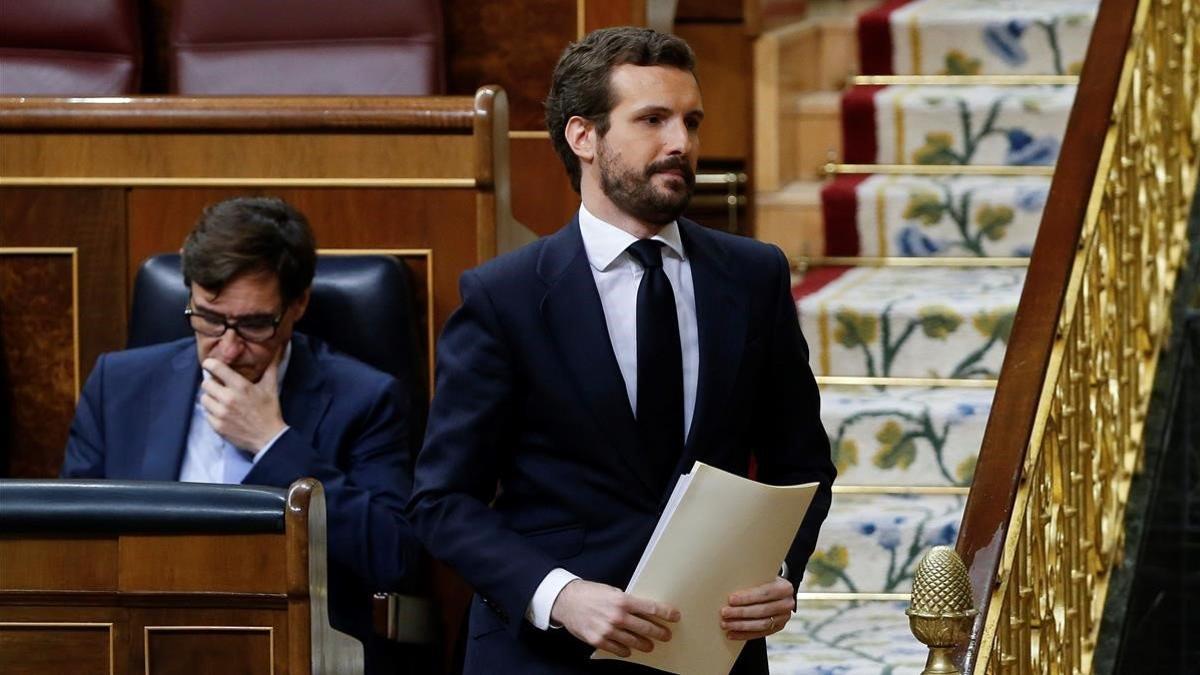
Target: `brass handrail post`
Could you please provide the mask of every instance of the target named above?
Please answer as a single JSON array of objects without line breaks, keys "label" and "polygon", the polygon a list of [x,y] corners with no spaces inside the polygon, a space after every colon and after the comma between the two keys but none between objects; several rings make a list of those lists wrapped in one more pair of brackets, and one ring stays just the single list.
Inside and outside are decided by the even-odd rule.
[{"label": "brass handrail post", "polygon": [[911,604],[906,613],[909,617],[911,630],[918,640],[931,649],[923,675],[962,675],[953,658],[954,650],[967,639],[977,611],[974,607],[967,571],[954,549],[947,546],[935,546],[925,554],[914,574]]}]

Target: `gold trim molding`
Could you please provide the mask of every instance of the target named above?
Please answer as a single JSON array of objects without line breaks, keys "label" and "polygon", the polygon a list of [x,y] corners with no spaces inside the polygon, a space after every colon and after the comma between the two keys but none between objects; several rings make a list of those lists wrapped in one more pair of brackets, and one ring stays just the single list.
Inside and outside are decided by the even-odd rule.
[{"label": "gold trim molding", "polygon": [[939,378],[885,377],[847,376],[838,376],[818,375],[814,377],[818,385],[843,386],[870,386],[877,387],[900,386],[937,388],[935,387],[984,388],[995,388],[997,383],[996,379],[961,379]]},{"label": "gold trim molding", "polygon": [[892,175],[920,175],[943,176],[951,175],[1032,176],[1052,176],[1054,171],[1054,166],[975,165],[923,165],[901,164],[847,164],[831,162],[824,165],[825,174],[869,174]]},{"label": "gold trim molding", "polygon": [[988,85],[992,86],[1077,85],[1079,80],[1078,76],[1072,75],[858,75],[853,78],[853,85],[865,85],[902,86],[906,85],[927,86],[975,86]]},{"label": "gold trim molding", "polygon": [[835,485],[831,486],[834,494],[862,495],[892,494],[899,495],[959,495],[966,496],[969,492],[969,487],[951,486],[898,486],[876,485]]},{"label": "gold trim molding", "polygon": [[296,187],[405,188],[422,189],[473,189],[478,186],[475,178],[272,178],[250,177],[151,177],[141,176],[123,177],[115,176],[67,177],[8,176],[0,178],[0,187],[24,187],[45,186],[68,187]]},{"label": "gold trim molding", "polygon": [[797,602],[814,601],[906,601],[910,600],[910,593],[871,593],[863,592],[859,593],[851,592],[811,592],[800,591],[796,596]]},{"label": "gold trim molding", "polygon": [[1029,258],[1015,257],[909,257],[889,256],[885,257],[855,256],[801,256],[791,259],[792,267],[799,268],[844,266],[851,267],[891,267],[926,268],[1028,268]]},{"label": "gold trim molding", "polygon": [[69,255],[71,259],[72,311],[73,371],[75,400],[78,400],[81,388],[79,309],[78,247],[0,247],[0,256],[40,256]]}]

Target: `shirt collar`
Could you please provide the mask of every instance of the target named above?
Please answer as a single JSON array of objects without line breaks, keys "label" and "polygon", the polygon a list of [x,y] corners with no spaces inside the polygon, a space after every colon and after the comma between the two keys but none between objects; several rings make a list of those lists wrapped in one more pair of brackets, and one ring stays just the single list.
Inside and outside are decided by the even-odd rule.
[{"label": "shirt collar", "polygon": [[[283,354],[277,372],[277,391],[281,390],[284,379],[289,365],[292,352],[292,342],[290,339],[284,348]],[[213,376],[205,369],[201,368],[202,379],[207,380]],[[197,396],[197,401],[203,391],[198,389]]]},{"label": "shirt collar", "polygon": [[[581,235],[589,261],[592,267],[599,271],[607,271],[633,242],[637,241],[637,237],[595,216],[581,203],[579,211],[579,222]],[[661,229],[652,239],[663,242],[679,259],[686,260],[677,221],[673,221]]]}]

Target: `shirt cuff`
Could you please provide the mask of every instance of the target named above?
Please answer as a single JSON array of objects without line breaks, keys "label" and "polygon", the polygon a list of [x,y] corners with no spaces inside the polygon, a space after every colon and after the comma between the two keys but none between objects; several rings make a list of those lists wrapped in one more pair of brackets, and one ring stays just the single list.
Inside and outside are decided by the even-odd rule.
[{"label": "shirt cuff", "polygon": [[788,571],[788,566],[785,560],[781,564],[779,576],[789,580]]},{"label": "shirt cuff", "polygon": [[267,452],[290,428],[289,426],[285,424],[282,430],[278,433],[264,445],[262,449],[255,453],[252,459],[252,464],[256,464]]},{"label": "shirt cuff", "polygon": [[[550,620],[553,605],[562,589],[570,582],[580,578],[562,568],[555,568],[547,574],[537,588],[525,613],[525,617],[532,625],[541,630],[546,630],[551,627]],[[552,626],[556,628],[561,626]]]}]

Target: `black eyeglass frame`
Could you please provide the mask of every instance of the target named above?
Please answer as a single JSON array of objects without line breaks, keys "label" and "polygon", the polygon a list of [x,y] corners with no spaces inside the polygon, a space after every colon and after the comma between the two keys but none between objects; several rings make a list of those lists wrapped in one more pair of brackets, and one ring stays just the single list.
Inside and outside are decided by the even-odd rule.
[{"label": "black eyeglass frame", "polygon": [[[264,337],[254,337],[248,336],[241,330],[241,320],[231,323],[227,316],[210,312],[197,313],[196,309],[192,306],[189,298],[189,305],[183,310],[183,316],[189,327],[194,332],[212,338],[220,338],[232,327],[240,338],[248,342],[259,343],[268,341],[276,336],[279,326],[286,311],[286,308],[280,311],[276,316],[271,319],[271,334]],[[208,333],[198,330],[192,322],[193,315],[205,321],[219,318],[221,325],[220,331],[214,334]]]}]

